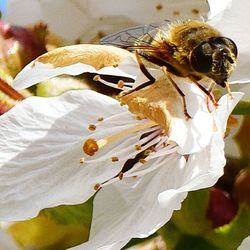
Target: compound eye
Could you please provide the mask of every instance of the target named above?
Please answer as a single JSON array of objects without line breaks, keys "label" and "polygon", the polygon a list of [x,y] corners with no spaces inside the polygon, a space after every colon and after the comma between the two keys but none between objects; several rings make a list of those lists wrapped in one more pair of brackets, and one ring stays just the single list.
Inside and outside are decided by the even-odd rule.
[{"label": "compound eye", "polygon": [[223,45],[227,48],[233,53],[236,58],[238,54],[238,50],[236,45],[233,40],[229,39],[231,38],[223,37],[215,37],[210,40],[211,47],[212,46],[218,47],[222,45]]},{"label": "compound eye", "polygon": [[202,42],[196,47],[194,49],[191,54],[190,58],[190,62],[194,70],[201,73],[208,73],[212,68],[212,49],[209,43],[207,42]]}]

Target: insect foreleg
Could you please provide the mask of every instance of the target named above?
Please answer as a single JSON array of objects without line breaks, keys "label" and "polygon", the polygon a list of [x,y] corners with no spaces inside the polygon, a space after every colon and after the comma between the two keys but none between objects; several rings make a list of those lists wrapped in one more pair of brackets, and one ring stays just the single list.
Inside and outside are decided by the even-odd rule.
[{"label": "insect foreleg", "polygon": [[200,90],[201,90],[207,95],[214,105],[216,108],[218,105],[218,104],[214,97],[211,93],[210,91],[212,90],[208,90],[204,87],[191,76],[189,76],[190,80],[198,86]]},{"label": "insect foreleg", "polygon": [[140,69],[144,75],[148,78],[148,81],[147,81],[132,89],[126,92],[124,92],[123,91],[122,96],[124,96],[133,92],[139,90],[152,84],[155,82],[155,78],[151,75],[143,63],[138,53],[136,52],[135,51],[136,56]]},{"label": "insect foreleg", "polygon": [[166,67],[162,67],[163,71],[166,75],[169,80],[177,91],[182,98],[183,102],[183,106],[184,112],[185,115],[187,120],[191,118],[192,118],[189,114],[187,110],[186,100],[185,95],[182,91],[178,86],[174,80],[172,78],[168,72],[167,73]]}]

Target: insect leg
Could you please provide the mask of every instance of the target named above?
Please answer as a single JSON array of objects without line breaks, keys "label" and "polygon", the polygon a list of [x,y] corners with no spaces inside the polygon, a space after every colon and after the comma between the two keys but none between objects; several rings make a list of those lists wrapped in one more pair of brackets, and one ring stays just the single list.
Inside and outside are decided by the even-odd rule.
[{"label": "insect leg", "polygon": [[214,105],[216,108],[218,105],[218,103],[217,102],[211,93],[210,90],[208,90],[204,87],[191,76],[189,76],[190,80],[197,85],[200,89],[201,90],[207,95]]},{"label": "insect leg", "polygon": [[162,67],[163,70],[169,80],[175,88],[181,97],[182,97],[183,103],[184,114],[185,114],[187,120],[191,118],[192,118],[189,114],[187,110],[186,100],[185,95],[175,82],[168,73],[165,67]]},{"label": "insect leg", "polygon": [[228,82],[225,82],[227,91],[229,95],[229,96],[232,100],[233,98],[230,87]]},{"label": "insect leg", "polygon": [[155,82],[155,79],[149,72],[146,68],[141,59],[138,53],[136,52],[135,51],[136,57],[136,58],[138,62],[140,69],[144,75],[148,78],[148,81],[147,81],[136,87],[126,92],[121,93],[122,95],[123,96],[124,96],[133,92],[139,90],[152,84]]}]

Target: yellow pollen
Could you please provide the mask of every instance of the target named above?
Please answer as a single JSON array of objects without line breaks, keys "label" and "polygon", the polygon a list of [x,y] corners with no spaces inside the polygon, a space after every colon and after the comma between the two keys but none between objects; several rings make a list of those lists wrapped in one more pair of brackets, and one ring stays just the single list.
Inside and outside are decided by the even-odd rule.
[{"label": "yellow pollen", "polygon": [[100,81],[101,79],[100,75],[95,75],[93,78],[94,81]]},{"label": "yellow pollen", "polygon": [[120,172],[118,175],[119,180],[122,180],[123,178],[123,172]]},{"label": "yellow pollen", "polygon": [[83,158],[82,159],[81,157],[80,162],[82,165],[85,161],[85,159]]},{"label": "yellow pollen", "polygon": [[146,162],[146,160],[142,158],[138,160],[140,161],[139,162],[143,164],[147,163]]},{"label": "yellow pollen", "polygon": [[156,149],[153,145],[151,148],[151,152],[156,152]]},{"label": "yellow pollen", "polygon": [[143,118],[139,115],[137,115],[136,118],[138,120],[142,120]]},{"label": "yellow pollen", "polygon": [[124,86],[124,82],[121,80],[119,80],[117,85],[119,88],[123,88]]},{"label": "yellow pollen", "polygon": [[119,160],[119,158],[115,156],[114,156],[111,158],[113,163],[114,162],[120,161]]},{"label": "yellow pollen", "polygon": [[144,151],[144,155],[147,156],[151,153],[153,152],[149,149],[148,149]]},{"label": "yellow pollen", "polygon": [[90,156],[92,156],[98,151],[99,147],[96,141],[97,140],[92,139],[94,138],[90,138],[88,139],[84,142],[83,149],[84,153],[85,153]]},{"label": "yellow pollen", "polygon": [[141,145],[135,145],[135,150],[139,151],[140,149],[141,151]]},{"label": "yellow pollen", "polygon": [[100,117],[96,120],[99,122],[103,121],[105,119],[102,117]]},{"label": "yellow pollen", "polygon": [[90,124],[88,128],[90,131],[95,131],[96,129],[96,125],[92,124]]},{"label": "yellow pollen", "polygon": [[98,190],[102,187],[101,186],[98,182],[96,185],[95,183],[94,190],[98,191],[96,190]]}]

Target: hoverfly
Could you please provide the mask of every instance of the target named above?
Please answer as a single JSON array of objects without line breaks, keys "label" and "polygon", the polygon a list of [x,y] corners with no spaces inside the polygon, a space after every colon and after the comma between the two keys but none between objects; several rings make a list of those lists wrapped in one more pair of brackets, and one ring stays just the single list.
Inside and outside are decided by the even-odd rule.
[{"label": "hoverfly", "polygon": [[139,90],[155,82],[154,78],[148,71],[144,65],[143,60],[148,61],[163,68],[168,78],[182,97],[184,104],[184,111],[187,118],[191,118],[186,110],[185,95],[167,72],[170,72],[178,76],[190,78],[211,100],[216,106],[217,104],[210,92],[212,88],[207,89],[197,82],[205,77],[212,79],[215,83],[227,89],[230,95],[230,89],[227,81],[235,67],[238,53],[236,45],[231,39],[222,36],[218,30],[204,22],[200,21],[189,20],[173,23],[169,21],[164,21],[160,23],[139,26],[124,30],[117,33],[106,36],[101,40],[101,44],[117,46],[128,50],[135,53],[141,70],[149,80],[131,91]]}]

